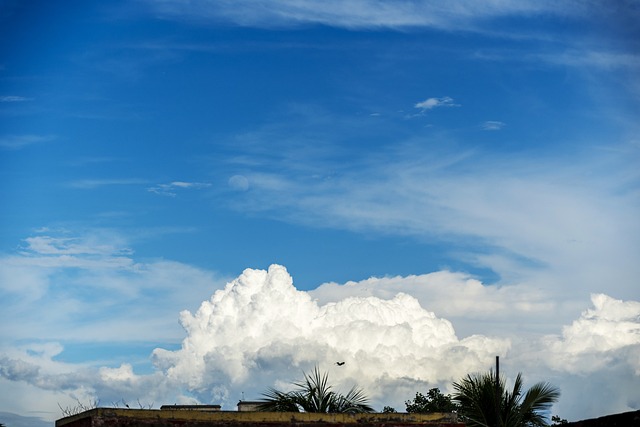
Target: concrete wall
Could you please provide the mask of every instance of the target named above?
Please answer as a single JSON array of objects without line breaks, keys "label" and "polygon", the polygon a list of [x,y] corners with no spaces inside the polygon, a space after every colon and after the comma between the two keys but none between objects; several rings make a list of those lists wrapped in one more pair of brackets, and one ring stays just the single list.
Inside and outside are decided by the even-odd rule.
[{"label": "concrete wall", "polygon": [[79,414],[56,421],[56,427],[131,427],[135,426],[146,427],[284,427],[416,427],[420,425],[431,427],[464,427],[463,423],[458,423],[455,414],[376,414],[325,414],[303,413],[247,412],[225,411],[216,412],[192,410],[176,410],[166,409],[160,410],[96,408]]},{"label": "concrete wall", "polygon": [[259,406],[262,402],[256,401],[241,401],[243,400],[239,401],[237,405],[238,411],[244,412],[249,411],[257,411]]}]

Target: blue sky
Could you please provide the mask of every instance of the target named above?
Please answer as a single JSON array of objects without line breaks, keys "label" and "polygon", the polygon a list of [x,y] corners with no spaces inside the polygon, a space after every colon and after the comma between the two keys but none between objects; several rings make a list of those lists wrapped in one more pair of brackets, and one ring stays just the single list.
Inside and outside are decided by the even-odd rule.
[{"label": "blue sky", "polygon": [[[608,377],[592,360],[618,356],[620,376],[637,380],[638,360],[628,355],[638,348],[639,159],[640,65],[637,2],[504,2],[348,1],[194,2],[140,0],[134,1],[0,2],[0,77],[0,295],[3,301],[0,388],[17,396],[0,403],[0,411],[55,420],[59,406],[93,398],[108,402],[142,398],[143,388],[126,391],[112,382],[123,376],[159,389],[156,399],[182,399],[233,406],[240,391],[253,394],[321,361],[272,351],[263,383],[249,385],[203,361],[210,378],[205,384],[175,383],[172,374],[187,359],[185,341],[202,350],[198,360],[242,360],[249,351],[262,355],[266,348],[209,348],[187,328],[183,309],[194,313],[209,300],[218,316],[204,337],[233,327],[240,315],[258,319],[275,306],[245,313],[237,300],[224,306],[211,296],[231,282],[258,295],[271,292],[268,283],[289,283],[273,263],[286,267],[295,288],[278,288],[286,295],[306,295],[317,303],[327,326],[341,317],[327,308],[348,301],[377,306],[412,303],[394,297],[399,291],[418,299],[422,310],[452,324],[458,340],[477,356],[461,365],[467,371],[487,369],[497,351],[517,369],[568,388],[556,411],[570,419],[587,412],[569,393],[582,388],[579,376]],[[454,373],[391,372],[388,378],[412,378],[422,387],[450,385]],[[397,408],[417,391],[393,381],[371,394],[380,406],[404,391]],[[640,407],[638,394],[591,406],[594,415]],[[541,348],[561,352],[567,364],[556,365],[523,355],[534,338]],[[346,371],[344,381],[381,372],[371,361],[371,371]],[[246,268],[271,272],[235,280]],[[240,363],[252,376],[260,363],[253,359]],[[332,329],[327,327],[324,351],[332,355]],[[90,372],[116,372],[92,384]],[[463,340],[473,336],[487,338],[484,347]],[[605,336],[620,337],[598,354]],[[68,372],[78,373],[77,380],[55,381]],[[375,325],[374,311],[357,311]],[[320,344],[299,344],[294,354]],[[280,343],[283,337],[273,336],[264,346]],[[453,339],[442,332],[442,347]],[[355,339],[349,352],[362,350]]]}]

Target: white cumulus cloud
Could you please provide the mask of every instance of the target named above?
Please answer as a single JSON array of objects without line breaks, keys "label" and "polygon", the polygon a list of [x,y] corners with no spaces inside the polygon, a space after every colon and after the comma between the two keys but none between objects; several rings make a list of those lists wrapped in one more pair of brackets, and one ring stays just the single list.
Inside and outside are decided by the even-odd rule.
[{"label": "white cumulus cloud", "polygon": [[504,354],[510,346],[508,340],[476,336],[458,339],[451,323],[422,308],[414,297],[401,292],[389,299],[373,297],[351,297],[321,305],[314,301],[308,293],[295,289],[291,277],[283,266],[272,265],[268,271],[247,269],[242,275],[203,303],[195,314],[186,311],[181,314],[181,323],[188,334],[179,351],[155,350],[154,355],[155,364],[174,382],[181,382],[186,389],[201,396],[213,396],[228,403],[238,398],[238,392],[260,381],[265,386],[292,368],[291,376],[316,365],[326,368],[338,360],[347,362],[340,370],[340,381],[356,381],[367,388],[373,397],[382,398],[380,383],[401,382],[409,378],[430,383],[444,383],[460,376],[469,370],[479,370],[496,354]]},{"label": "white cumulus cloud", "polygon": [[452,107],[459,106],[459,104],[455,104],[453,98],[446,96],[441,98],[429,98],[423,101],[417,103],[413,106],[423,111],[430,110],[437,107]]},{"label": "white cumulus cloud", "polygon": [[549,316],[555,316],[558,305],[547,292],[533,287],[522,285],[501,286],[485,284],[468,274],[444,270],[420,275],[385,277],[374,277],[357,282],[351,281],[343,285],[335,283],[326,283],[310,292],[319,302],[335,301],[352,296],[375,296],[381,298],[389,298],[398,293],[408,293],[417,299],[424,308],[455,322],[457,329],[465,335],[490,332],[505,333],[502,322],[506,320],[528,323],[529,328],[548,333],[558,325],[548,325]]},{"label": "white cumulus cloud", "polygon": [[[405,278],[371,279],[359,283],[327,284],[312,292],[298,291],[284,266],[272,265],[268,271],[249,269],[202,304],[197,313],[182,312],[181,322],[187,334],[179,351],[154,350],[154,362],[171,383],[178,385],[186,396],[193,396],[204,402],[233,403],[243,393],[256,398],[267,386],[285,387],[315,365],[328,370],[337,386],[362,385],[377,406],[391,405],[404,410],[404,401],[419,391],[435,386],[450,392],[452,382],[471,372],[484,371],[490,368],[496,355],[503,357],[505,375],[512,379],[520,370],[530,382],[549,381],[561,388],[563,397],[554,412],[574,420],[637,407],[640,395],[634,386],[640,378],[640,302],[616,300],[606,295],[593,295],[593,307],[563,329],[560,335],[544,335],[526,332],[530,321],[521,314],[531,309],[518,301],[517,294],[522,293],[522,302],[530,291],[517,287],[505,291],[490,287],[483,291],[481,284],[464,275],[446,272]],[[429,311],[419,301],[430,302],[435,306],[446,305],[446,300],[474,299],[477,306],[489,305],[485,314],[475,313],[480,318],[495,310],[494,321],[502,324],[502,335],[479,334],[458,338],[452,322]],[[618,386],[595,406],[584,400],[583,390],[589,389],[594,397],[600,394],[598,387],[609,389],[613,383]],[[531,316],[554,317],[543,295],[538,295],[540,306],[532,310]],[[347,362],[341,367],[334,366],[335,361]],[[501,310],[506,311],[506,318],[501,318]],[[464,309],[448,307],[451,312]],[[470,310],[473,303],[463,302]]]},{"label": "white cumulus cloud", "polygon": [[611,413],[625,412],[640,409],[640,317],[640,302],[619,300],[603,294],[593,294],[592,299],[593,308],[584,311],[579,318],[563,328],[561,336],[548,336],[537,343],[538,349],[528,363],[539,370],[541,362],[552,369],[545,375],[557,378],[564,391],[557,410],[583,419]]},{"label": "white cumulus cloud", "polygon": [[584,311],[581,316],[570,325],[564,327],[561,338],[549,340],[549,347],[554,353],[555,368],[576,372],[593,372],[612,362],[615,357],[619,363],[620,354],[617,350],[636,348],[626,361],[632,368],[636,375],[640,375],[640,302],[618,300],[603,294],[593,294],[592,301],[594,308]]}]

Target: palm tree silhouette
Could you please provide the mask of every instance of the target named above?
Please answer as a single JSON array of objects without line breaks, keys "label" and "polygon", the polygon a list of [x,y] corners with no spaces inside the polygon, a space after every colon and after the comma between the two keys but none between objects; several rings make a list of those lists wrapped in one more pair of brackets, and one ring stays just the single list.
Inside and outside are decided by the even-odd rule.
[{"label": "palm tree silhouette", "polygon": [[560,393],[559,389],[547,383],[542,382],[534,384],[526,393],[522,393],[523,382],[521,373],[517,374],[512,391],[508,391],[505,386],[505,380],[501,377],[497,382],[494,373],[490,373],[468,375],[459,382],[453,384],[455,392],[452,398],[460,404],[459,412],[468,427],[536,427],[547,426],[545,413],[549,411],[551,405],[559,399]]},{"label": "palm tree silhouette", "polygon": [[345,395],[333,391],[328,382],[328,373],[321,374],[317,366],[311,374],[304,374],[304,381],[293,383],[296,387],[293,391],[285,392],[270,388],[263,395],[264,397],[258,407],[259,411],[280,412],[301,412],[324,413],[359,413],[374,412],[368,404],[368,399],[361,389],[354,387]]}]

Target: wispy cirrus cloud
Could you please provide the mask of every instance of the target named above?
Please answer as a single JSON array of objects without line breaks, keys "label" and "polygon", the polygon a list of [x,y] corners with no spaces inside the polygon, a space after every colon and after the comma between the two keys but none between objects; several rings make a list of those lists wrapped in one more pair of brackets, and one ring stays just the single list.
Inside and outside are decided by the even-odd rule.
[{"label": "wispy cirrus cloud", "polygon": [[0,102],[24,102],[33,100],[33,98],[31,98],[20,96],[10,95],[6,95],[4,96],[0,96]]},{"label": "wispy cirrus cloud", "polygon": [[583,12],[584,7],[571,1],[571,6],[545,0],[541,1],[504,2],[497,0],[480,3],[469,1],[458,2],[454,5],[433,3],[415,0],[387,1],[373,0],[359,0],[347,1],[329,0],[321,4],[310,0],[297,1],[291,0],[218,2],[203,0],[186,3],[173,0],[165,0],[160,2],[149,2],[149,6],[157,13],[178,19],[205,20],[226,20],[239,25],[268,27],[287,26],[305,24],[318,24],[349,28],[392,28],[425,27],[470,31],[477,28],[482,22],[493,18],[544,13],[563,15],[575,15]]},{"label": "wispy cirrus cloud", "polygon": [[627,52],[599,50],[595,49],[589,50],[570,49],[561,52],[547,53],[542,53],[535,55],[531,55],[531,60],[540,60],[551,63],[576,67],[586,67],[606,70],[621,69],[626,69],[634,71],[640,70],[640,59],[636,53]]},{"label": "wispy cirrus cloud", "polygon": [[[630,254],[640,251],[640,231],[636,220],[640,207],[634,196],[638,183],[631,157],[612,152],[603,157],[596,140],[592,151],[585,151],[580,161],[556,155],[552,159],[543,153],[537,158],[484,151],[436,137],[396,141],[388,147],[381,146],[344,163],[340,155],[343,146],[335,136],[326,135],[322,145],[327,153],[334,147],[335,155],[318,156],[316,152],[296,150],[291,143],[273,151],[273,141],[284,141],[273,124],[267,130],[251,132],[252,143],[243,157],[263,159],[263,153],[251,147],[271,146],[267,165],[258,163],[243,174],[251,185],[251,192],[238,194],[233,203],[239,210],[258,211],[282,220],[316,227],[346,229],[358,232],[401,235],[420,240],[446,242],[455,258],[498,273],[504,283],[526,283],[563,294],[562,299],[577,297],[570,290],[581,289],[583,299],[590,292],[600,292],[602,282],[610,283],[621,297],[631,297],[640,268]],[[298,118],[296,128],[286,127],[286,139],[304,141],[320,124]],[[343,122],[338,138],[355,133],[350,125]],[[439,105],[441,100],[425,102],[425,108]],[[290,161],[295,152],[296,163]]]},{"label": "wispy cirrus cloud", "polygon": [[133,178],[123,178],[119,179],[85,179],[73,181],[67,184],[71,187],[79,189],[95,189],[100,187],[111,186],[118,186],[139,185],[148,184],[148,180]]},{"label": "wispy cirrus cloud", "polygon": [[[174,327],[169,319],[182,309],[197,302],[183,292],[183,280],[187,280],[193,292],[204,296],[213,287],[219,286],[213,274],[181,263],[159,260],[136,261],[128,239],[123,233],[110,229],[95,229],[77,233],[49,230],[24,239],[25,245],[13,254],[0,255],[0,297],[13,303],[2,312],[3,323],[14,323],[8,319],[22,319],[13,328],[1,330],[0,334],[5,342],[22,338],[38,340],[42,334],[56,340],[93,341],[99,331],[102,340],[127,341],[165,339],[179,336],[180,330]],[[41,305],[38,318],[28,315],[35,307]],[[57,301],[55,305],[45,304],[46,300]],[[133,320],[136,315],[145,320],[139,322]]]},{"label": "wispy cirrus cloud", "polygon": [[50,135],[40,135],[28,134],[26,135],[10,135],[0,136],[0,148],[8,150],[18,150],[29,146],[54,140],[57,137]]},{"label": "wispy cirrus cloud", "polygon": [[193,182],[175,181],[170,183],[164,184],[159,184],[155,186],[147,188],[148,191],[159,195],[172,197],[176,197],[179,190],[198,189],[202,189],[211,187],[211,183]]},{"label": "wispy cirrus cloud", "polygon": [[121,239],[117,239],[112,236],[109,243],[105,242],[106,232],[99,236],[91,235],[85,236],[84,238],[74,237],[55,237],[47,235],[40,235],[29,237],[25,239],[27,246],[26,250],[34,254],[43,255],[98,255],[129,254],[133,251],[127,248],[120,247]]},{"label": "wispy cirrus cloud", "polygon": [[634,72],[640,69],[640,58],[632,51],[621,50],[620,45],[614,49],[607,50],[596,44],[584,46],[584,42],[565,45],[562,49],[546,47],[536,52],[522,53],[511,49],[491,50],[483,50],[474,52],[473,57],[481,60],[506,62],[521,61],[529,63],[539,63],[566,66],[586,71],[611,71],[626,70]]}]

